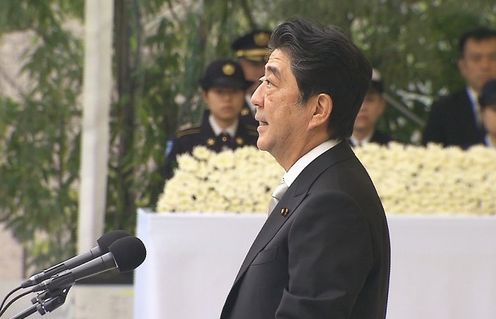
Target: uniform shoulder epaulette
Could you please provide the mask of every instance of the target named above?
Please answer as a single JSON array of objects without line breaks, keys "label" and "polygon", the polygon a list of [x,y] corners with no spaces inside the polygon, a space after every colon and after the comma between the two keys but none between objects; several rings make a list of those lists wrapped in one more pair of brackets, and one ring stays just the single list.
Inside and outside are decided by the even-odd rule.
[{"label": "uniform shoulder epaulette", "polygon": [[184,129],[178,130],[176,133],[176,137],[178,138],[189,135],[196,134],[200,133],[201,129],[201,127],[199,126],[194,126],[196,127],[192,127]]}]

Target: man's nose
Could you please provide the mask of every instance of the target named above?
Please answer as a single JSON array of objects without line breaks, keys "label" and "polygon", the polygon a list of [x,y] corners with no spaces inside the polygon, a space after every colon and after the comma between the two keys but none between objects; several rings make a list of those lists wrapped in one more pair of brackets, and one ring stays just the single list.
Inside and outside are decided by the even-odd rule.
[{"label": "man's nose", "polygon": [[232,98],[233,94],[230,92],[225,92],[222,94],[222,98],[225,100],[230,100]]},{"label": "man's nose", "polygon": [[258,108],[259,107],[263,107],[263,85],[259,85],[256,89],[251,97],[251,103]]}]

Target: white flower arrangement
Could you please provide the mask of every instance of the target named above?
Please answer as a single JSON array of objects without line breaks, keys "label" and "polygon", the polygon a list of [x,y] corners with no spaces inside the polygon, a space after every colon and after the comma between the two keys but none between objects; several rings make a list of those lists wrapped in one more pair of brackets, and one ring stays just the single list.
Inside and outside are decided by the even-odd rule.
[{"label": "white flower arrangement", "polygon": [[[496,214],[496,198],[495,194],[496,178],[496,151],[482,146],[477,146],[465,151],[458,148],[445,148],[431,144],[426,147],[408,146],[397,143],[390,143],[387,147],[374,144],[369,144],[353,149],[368,171],[376,187],[386,211],[390,214],[462,214],[491,215]],[[173,178],[167,182],[157,205],[157,212],[217,212],[266,213],[272,190],[279,183],[284,171],[271,155],[250,146],[231,151],[215,153],[201,146],[194,149],[191,155],[185,154],[178,157],[178,167]]]},{"label": "white flower arrangement", "polygon": [[271,155],[254,147],[247,147],[239,148],[234,151],[225,151],[218,153],[213,152],[200,145],[194,149],[191,155],[184,154],[177,157],[178,167],[173,178],[166,182],[164,191],[157,204],[157,211],[162,212],[227,212],[250,213],[263,213],[267,211],[269,201],[271,197],[272,188],[277,185],[284,172],[283,168],[277,163]]},{"label": "white flower arrangement", "polygon": [[363,147],[356,148],[355,152],[366,168],[377,189],[386,212],[393,214],[459,214],[492,215],[496,214],[496,198],[495,194],[496,178],[496,150],[481,146],[475,146],[466,151],[456,147],[445,148],[431,143],[427,147],[411,146],[391,142],[387,147],[374,144],[367,144]]}]

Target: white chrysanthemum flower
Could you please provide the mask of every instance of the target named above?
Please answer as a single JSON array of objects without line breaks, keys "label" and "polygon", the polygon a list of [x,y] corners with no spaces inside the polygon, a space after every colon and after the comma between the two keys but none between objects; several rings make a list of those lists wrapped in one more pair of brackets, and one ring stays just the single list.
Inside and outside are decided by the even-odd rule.
[{"label": "white chrysanthemum flower", "polygon": [[188,154],[182,154],[178,156],[177,157],[178,169],[188,172],[195,172],[198,166],[198,162],[195,158]]},{"label": "white chrysanthemum flower", "polygon": [[213,163],[214,168],[215,168],[221,171],[227,171],[235,168],[234,154],[233,151],[227,150],[222,152],[221,152],[212,157]]},{"label": "white chrysanthemum flower", "polygon": [[208,161],[208,160],[212,155],[212,153],[207,147],[203,146],[197,146],[199,147],[195,147],[192,152],[193,157],[201,161]]},{"label": "white chrysanthemum flower", "polygon": [[444,149],[440,145],[430,144],[426,147],[406,146],[396,143],[392,143],[387,147],[368,144],[354,150],[367,169],[377,189],[387,213],[410,213],[479,214],[496,214],[496,200],[491,197],[496,180],[496,151],[480,146],[474,147],[467,151],[454,147]]},{"label": "white chrysanthemum flower", "polygon": [[178,158],[178,169],[172,179],[167,182],[162,195],[157,205],[157,211],[185,211],[218,212],[229,211],[243,213],[257,212],[265,214],[272,189],[277,185],[284,171],[270,155],[253,147],[246,147],[231,151],[216,153],[210,151],[204,147],[198,147],[193,150],[192,155],[185,154]]},{"label": "white chrysanthemum flower", "polygon": [[[386,211],[391,214],[470,214],[481,215],[496,214],[496,199],[493,195],[496,182],[496,152],[488,148],[477,146],[465,151],[455,147],[445,148],[431,143],[427,147],[407,146],[397,143],[391,143],[387,147],[369,144],[353,149],[357,156],[362,161],[375,185]],[[228,211],[242,213],[266,213],[271,191],[280,181],[284,171],[270,154],[259,150],[254,147],[246,147],[216,154],[203,147],[198,147],[193,151],[193,155],[183,155],[178,158],[179,167],[174,176],[167,184],[157,206],[157,211],[185,211],[218,212]]]}]

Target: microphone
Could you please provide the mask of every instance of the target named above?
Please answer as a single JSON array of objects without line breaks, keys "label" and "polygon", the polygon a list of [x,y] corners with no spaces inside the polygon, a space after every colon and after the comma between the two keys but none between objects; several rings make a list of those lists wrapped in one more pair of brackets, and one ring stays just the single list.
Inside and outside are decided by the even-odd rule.
[{"label": "microphone", "polygon": [[31,292],[45,290],[49,290],[65,288],[82,279],[93,276],[106,271],[117,268],[119,272],[125,272],[133,270],[139,266],[145,259],[146,255],[146,248],[141,240],[133,236],[129,236],[117,240],[109,246],[109,252],[103,255],[83,264],[59,274],[39,284],[32,288]]},{"label": "microphone", "polygon": [[109,246],[117,240],[126,237],[130,236],[128,233],[122,230],[115,230],[102,235],[97,241],[98,245],[90,249],[90,251],[80,255],[75,256],[67,260],[42,271],[32,276],[21,284],[20,288],[26,288],[38,284],[47,279],[65,270],[71,269],[109,252]]}]

